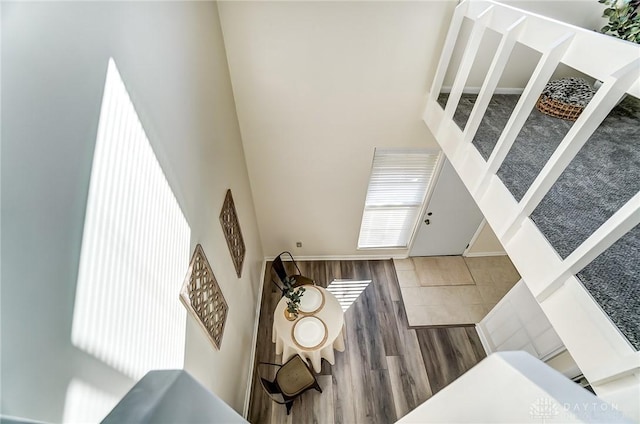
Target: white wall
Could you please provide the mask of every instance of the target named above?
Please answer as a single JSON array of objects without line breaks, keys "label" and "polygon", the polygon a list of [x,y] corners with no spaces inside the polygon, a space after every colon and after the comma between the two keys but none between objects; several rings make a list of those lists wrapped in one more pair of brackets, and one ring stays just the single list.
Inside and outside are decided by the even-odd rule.
[{"label": "white wall", "polygon": [[[87,3],[76,2],[14,3],[2,2],[2,306],[2,414],[60,423],[68,386],[74,378],[118,400],[134,382],[71,345],[70,334],[84,216],[102,92],[109,57],[114,57],[144,127],[192,231],[190,244],[202,243],[230,308],[221,351],[216,351],[190,318],[187,325],[185,368],[239,412],[243,407],[263,253],[258,233],[216,5],[210,2],[160,3],[129,2]],[[226,188],[232,189],[247,249],[242,279],[237,279],[218,219]]]},{"label": "white wall", "polygon": [[501,0],[498,2],[521,9],[577,26],[588,29],[598,30],[603,26],[605,21],[602,17],[602,13],[604,9],[604,5],[598,3],[590,0]]},{"label": "white wall", "polygon": [[542,360],[549,359],[563,350],[564,345],[536,300],[531,293],[524,281],[520,280],[477,325],[476,327],[487,353],[503,351],[523,350]]},{"label": "white wall", "polygon": [[[262,241],[267,257],[288,249],[299,257],[312,257],[357,255],[406,256],[406,251],[355,250],[374,147],[435,147],[434,138],[419,120],[426,92],[430,86],[456,0],[437,1],[359,2],[297,2],[224,1],[220,3],[220,15]],[[600,5],[589,0],[572,1],[514,1],[509,3],[585,25],[599,15]],[[523,87],[538,59],[519,47],[500,87]],[[472,74],[479,86],[491,59],[488,55]],[[296,241],[304,243],[302,248],[295,248]]]},{"label": "white wall", "polygon": [[[420,119],[425,94],[435,71],[441,49],[456,0],[412,2],[224,2],[220,4],[220,14],[261,237],[266,255],[275,255],[284,250],[290,250],[297,256],[391,255],[406,256],[406,251],[357,251],[356,247],[374,147],[435,147],[435,141]],[[297,240],[304,244],[299,250],[294,246]]]},{"label": "white wall", "polygon": [[489,224],[484,219],[474,236],[469,244],[469,246],[462,255],[471,257],[478,256],[483,256],[506,255],[503,247]]}]

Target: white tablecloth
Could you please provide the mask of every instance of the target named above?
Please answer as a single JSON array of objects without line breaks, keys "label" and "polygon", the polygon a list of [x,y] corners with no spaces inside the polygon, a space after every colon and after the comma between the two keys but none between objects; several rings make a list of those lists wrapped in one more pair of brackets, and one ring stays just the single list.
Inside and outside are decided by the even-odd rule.
[{"label": "white tablecloth", "polygon": [[335,296],[321,287],[314,286],[324,294],[325,302],[322,309],[311,315],[321,319],[327,326],[327,339],[323,344],[313,349],[303,348],[295,343],[292,336],[292,330],[295,323],[307,315],[301,313],[295,321],[288,321],[284,314],[287,298],[283,297],[275,307],[272,336],[272,340],[276,345],[276,354],[281,354],[283,363],[296,354],[309,361],[316,372],[321,372],[321,358],[325,359],[331,364],[335,364],[334,350],[344,351],[344,316],[342,308]]}]

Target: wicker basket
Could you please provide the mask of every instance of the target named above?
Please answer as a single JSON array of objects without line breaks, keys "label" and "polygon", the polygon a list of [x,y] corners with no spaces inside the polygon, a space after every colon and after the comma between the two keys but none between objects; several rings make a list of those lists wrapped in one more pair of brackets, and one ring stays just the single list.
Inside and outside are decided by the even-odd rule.
[{"label": "wicker basket", "polygon": [[584,109],[583,106],[574,105],[561,102],[544,95],[541,95],[536,104],[536,108],[543,113],[558,118],[573,121],[577,119]]}]

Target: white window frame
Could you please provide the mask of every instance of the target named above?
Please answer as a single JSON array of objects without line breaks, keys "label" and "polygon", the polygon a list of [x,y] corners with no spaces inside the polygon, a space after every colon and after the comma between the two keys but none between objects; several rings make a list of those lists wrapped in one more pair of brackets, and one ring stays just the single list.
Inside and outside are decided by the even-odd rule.
[{"label": "white window frame", "polygon": [[434,178],[439,168],[440,158],[440,151],[432,149],[385,149],[375,148],[357,245],[358,250],[375,249],[407,249],[411,244],[417,224],[422,215],[425,200],[432,187]]}]

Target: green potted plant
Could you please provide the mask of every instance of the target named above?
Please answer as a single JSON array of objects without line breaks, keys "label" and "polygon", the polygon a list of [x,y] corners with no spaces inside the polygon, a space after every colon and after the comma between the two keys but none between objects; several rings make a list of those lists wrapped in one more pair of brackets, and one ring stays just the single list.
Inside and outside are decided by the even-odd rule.
[{"label": "green potted plant", "polygon": [[291,320],[295,320],[298,316],[300,301],[305,289],[301,287],[294,288],[293,286],[295,279],[291,277],[287,277],[284,283],[284,295],[287,299],[287,307],[285,311],[285,315],[287,319]]},{"label": "green potted plant", "polygon": [[640,44],[640,13],[639,15],[640,0],[598,0],[598,2],[607,6],[603,12],[603,17],[608,18],[608,23],[599,31],[603,33],[614,36],[618,38]]}]

